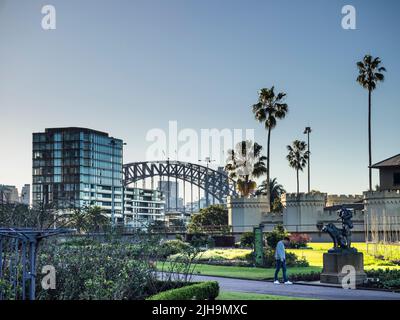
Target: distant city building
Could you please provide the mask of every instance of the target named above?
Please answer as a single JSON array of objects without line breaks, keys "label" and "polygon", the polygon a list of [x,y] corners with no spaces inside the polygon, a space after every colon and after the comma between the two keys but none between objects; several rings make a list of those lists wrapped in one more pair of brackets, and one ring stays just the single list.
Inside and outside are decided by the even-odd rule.
[{"label": "distant city building", "polygon": [[14,203],[18,203],[19,201],[18,189],[14,186],[10,185],[0,185],[0,203],[7,203],[9,204]]},{"label": "distant city building", "polygon": [[179,186],[178,182],[174,181],[158,181],[158,190],[162,192],[165,196],[165,210],[166,212],[175,211],[179,211],[183,209],[183,200],[180,202],[178,197],[179,193]]},{"label": "distant city building", "polygon": [[21,203],[29,206],[30,204],[30,184],[26,184],[22,187],[21,191],[20,200]]},{"label": "distant city building", "polygon": [[165,200],[161,191],[157,190],[134,188],[124,188],[124,213],[125,225],[135,227],[145,226],[155,221],[164,221],[164,212]]},{"label": "distant city building", "polygon": [[39,133],[33,133],[33,172],[32,195],[33,204],[44,203],[51,203],[59,210],[66,211],[76,208],[82,208],[88,206],[100,206],[111,218],[113,210],[116,222],[123,223],[122,206],[122,174],[123,140],[111,137],[106,133],[85,128],[69,127],[67,128],[51,128]]}]

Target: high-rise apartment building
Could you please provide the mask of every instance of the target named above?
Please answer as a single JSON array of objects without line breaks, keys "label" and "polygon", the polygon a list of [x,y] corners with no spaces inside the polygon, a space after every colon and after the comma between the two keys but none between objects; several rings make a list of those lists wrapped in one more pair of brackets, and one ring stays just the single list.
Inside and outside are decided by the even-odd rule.
[{"label": "high-rise apartment building", "polygon": [[179,193],[179,184],[175,181],[158,181],[158,190],[162,192],[165,196],[165,211],[178,211],[183,208],[180,208]]},{"label": "high-rise apartment building", "polygon": [[125,222],[126,226],[139,227],[145,226],[155,221],[164,221],[164,208],[165,202],[163,193],[157,190],[134,188],[124,188],[124,200],[125,198],[124,211]]},{"label": "high-rise apartment building", "polygon": [[22,187],[21,191],[20,200],[21,203],[29,206],[30,204],[30,193],[31,187],[30,189],[30,184],[26,184]]},{"label": "high-rise apartment building", "polygon": [[89,206],[100,206],[107,215],[115,218],[115,222],[123,222],[123,203],[122,199],[123,195],[122,181],[123,141],[109,136],[107,133],[85,128],[70,127],[66,128],[54,128],[46,129],[45,132],[33,133],[33,172],[32,195],[33,204],[44,203],[51,203],[58,209],[62,211]]},{"label": "high-rise apartment building", "polygon": [[19,201],[18,190],[15,186],[9,185],[0,185],[0,203],[5,203],[9,204],[18,203]]}]

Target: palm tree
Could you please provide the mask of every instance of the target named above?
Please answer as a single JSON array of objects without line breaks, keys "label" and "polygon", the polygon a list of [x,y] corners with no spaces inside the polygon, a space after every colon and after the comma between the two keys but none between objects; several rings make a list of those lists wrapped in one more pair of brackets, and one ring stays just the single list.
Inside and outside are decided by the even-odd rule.
[{"label": "palm tree", "polygon": [[237,143],[234,150],[229,150],[227,155],[229,155],[225,169],[228,173],[230,178],[236,180],[238,192],[244,197],[248,196],[256,189],[256,183],[254,180],[265,174],[267,170],[265,164],[266,157],[261,154],[262,146],[249,140]]},{"label": "palm tree", "polygon": [[287,93],[281,92],[276,95],[274,91],[274,85],[270,88],[262,88],[258,93],[258,102],[252,106],[252,110],[254,114],[257,121],[264,123],[265,128],[268,132],[267,145],[267,181],[271,180],[270,179],[270,152],[271,130],[275,128],[277,124],[277,120],[285,118],[285,117],[288,112],[288,105],[283,102]]},{"label": "palm tree", "polygon": [[273,179],[268,182],[267,184],[267,180],[265,180],[261,183],[256,192],[256,195],[260,195],[269,196],[270,198],[270,203],[272,204],[275,200],[276,198],[280,198],[282,194],[286,192],[282,185],[278,183],[277,178],[273,178]]},{"label": "palm tree", "polygon": [[368,135],[369,157],[369,191],[373,190],[372,189],[372,159],[371,136],[371,101],[372,91],[376,89],[377,83],[384,81],[384,77],[383,72],[386,72],[386,69],[380,65],[381,61],[379,57],[374,58],[370,55],[365,55],[362,61],[357,62],[359,74],[357,78],[357,82],[364,88],[368,90]]},{"label": "palm tree", "polygon": [[308,164],[307,163],[309,157],[309,153],[306,149],[307,145],[304,141],[295,140],[292,144],[292,146],[288,145],[287,148],[289,152],[286,158],[289,162],[289,166],[295,169],[296,170],[297,180],[297,195],[299,195],[299,171],[303,171],[304,167]]},{"label": "palm tree", "polygon": [[92,207],[87,207],[84,209],[84,213],[86,220],[87,231],[92,232],[96,232],[104,231],[110,227],[111,225],[110,219],[104,214],[102,209],[98,206],[94,206]]},{"label": "palm tree", "polygon": [[87,229],[87,219],[86,212],[84,212],[88,210],[81,211],[80,209],[74,209],[71,216],[69,220],[69,226],[75,228],[78,234],[82,233],[85,230]]}]

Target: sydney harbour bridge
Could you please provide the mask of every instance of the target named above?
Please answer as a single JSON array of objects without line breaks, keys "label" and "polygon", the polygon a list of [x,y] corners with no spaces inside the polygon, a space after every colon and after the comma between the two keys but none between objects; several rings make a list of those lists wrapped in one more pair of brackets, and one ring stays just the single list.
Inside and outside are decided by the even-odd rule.
[{"label": "sydney harbour bridge", "polygon": [[[185,210],[193,212],[194,199],[196,198],[198,202],[198,208],[200,208],[200,201],[201,197],[205,198],[205,206],[218,203],[223,203],[228,195],[236,195],[235,182],[227,176],[226,172],[222,170],[214,170],[208,167],[197,164],[185,162],[165,160],[166,161],[152,161],[128,163],[123,166],[123,177],[125,186],[136,184],[141,181],[144,189],[149,179],[150,181],[150,189],[157,189],[154,182],[164,181],[167,188],[166,192],[166,201],[165,208],[166,212]],[[178,184],[178,180],[183,186],[182,191],[183,207],[179,208],[178,201],[179,196],[177,188],[171,188],[171,182]],[[188,200],[191,202],[189,208],[184,208]],[[171,197],[175,200],[171,202]]]}]

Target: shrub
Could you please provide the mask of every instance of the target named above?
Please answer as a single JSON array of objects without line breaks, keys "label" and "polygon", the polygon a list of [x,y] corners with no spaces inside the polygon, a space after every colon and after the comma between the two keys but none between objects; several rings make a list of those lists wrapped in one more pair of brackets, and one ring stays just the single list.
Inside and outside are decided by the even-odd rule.
[{"label": "shrub", "polygon": [[37,299],[48,300],[128,300],[143,299],[150,294],[144,290],[151,282],[156,280],[155,267],[147,257],[156,249],[152,246],[111,243],[113,244],[101,244],[86,246],[50,246],[43,248],[38,256],[38,271],[45,265],[53,265],[57,271],[55,290],[42,290],[40,283],[37,283]]},{"label": "shrub", "polygon": [[400,270],[382,269],[374,269],[370,270],[367,270],[366,273],[368,278],[371,278],[375,281],[371,281],[366,284],[367,287],[371,287],[382,288],[393,290],[400,290]]},{"label": "shrub", "polygon": [[[191,262],[197,253],[192,247],[187,250],[183,259],[179,263],[168,265],[167,269],[162,271],[168,274],[182,274],[179,278],[180,283],[176,285],[176,281],[171,277],[167,277],[160,283],[156,265],[165,252],[159,244],[159,238],[146,235],[133,239],[135,243],[119,242],[101,243],[85,246],[58,245],[54,243],[43,242],[38,253],[38,260],[37,269],[39,273],[44,265],[53,265],[56,270],[56,290],[43,290],[39,281],[37,283],[37,300],[142,300],[163,290],[173,288],[184,285],[188,280],[193,272]],[[189,246],[184,243],[174,244],[178,246]]]},{"label": "shrub", "polygon": [[[286,252],[286,265],[290,267],[308,267],[309,265],[308,261],[304,258],[300,258],[299,260],[298,256],[294,253],[288,252]],[[264,248],[264,262],[263,267],[268,268],[270,268],[275,267],[276,263],[275,254],[275,250],[274,250],[270,248]],[[250,261],[254,261],[254,253],[250,253],[245,257]]]},{"label": "shrub", "polygon": [[311,273],[307,273],[301,274],[303,273],[297,274],[292,274],[290,275],[290,279],[293,281],[319,281],[321,273],[319,272],[309,272]]},{"label": "shrub", "polygon": [[214,281],[206,281],[208,282],[197,283],[189,285],[183,287],[162,292],[152,296],[146,300],[214,300],[219,294],[219,287],[218,282]]},{"label": "shrub", "polygon": [[311,237],[307,234],[296,233],[289,236],[290,240],[290,242],[289,247],[292,248],[296,249],[303,248],[307,247],[307,243],[311,241]]},{"label": "shrub", "polygon": [[240,244],[242,247],[246,247],[253,248],[254,244],[254,233],[252,232],[245,232],[241,235],[240,240]]},{"label": "shrub", "polygon": [[213,240],[211,236],[203,233],[193,233],[191,234],[187,234],[186,237],[186,241],[190,243],[190,245],[196,248],[208,246],[208,247],[212,247],[215,245],[215,241]]},{"label": "shrub", "polygon": [[383,280],[382,285],[385,289],[393,290],[397,290],[396,291],[400,290],[400,279],[394,279],[390,280],[384,281]]},{"label": "shrub", "polygon": [[276,248],[278,242],[282,240],[289,235],[284,228],[283,225],[279,224],[274,228],[272,232],[267,233],[266,238],[268,246],[269,246],[274,249]]},{"label": "shrub", "polygon": [[168,256],[184,252],[190,249],[190,244],[177,239],[176,240],[172,240],[166,241],[161,245],[162,256],[165,258],[169,257]]},{"label": "shrub", "polygon": [[62,244],[65,246],[85,246],[89,245],[96,244],[96,241],[92,239],[86,238],[79,238],[75,239],[68,240]]}]

